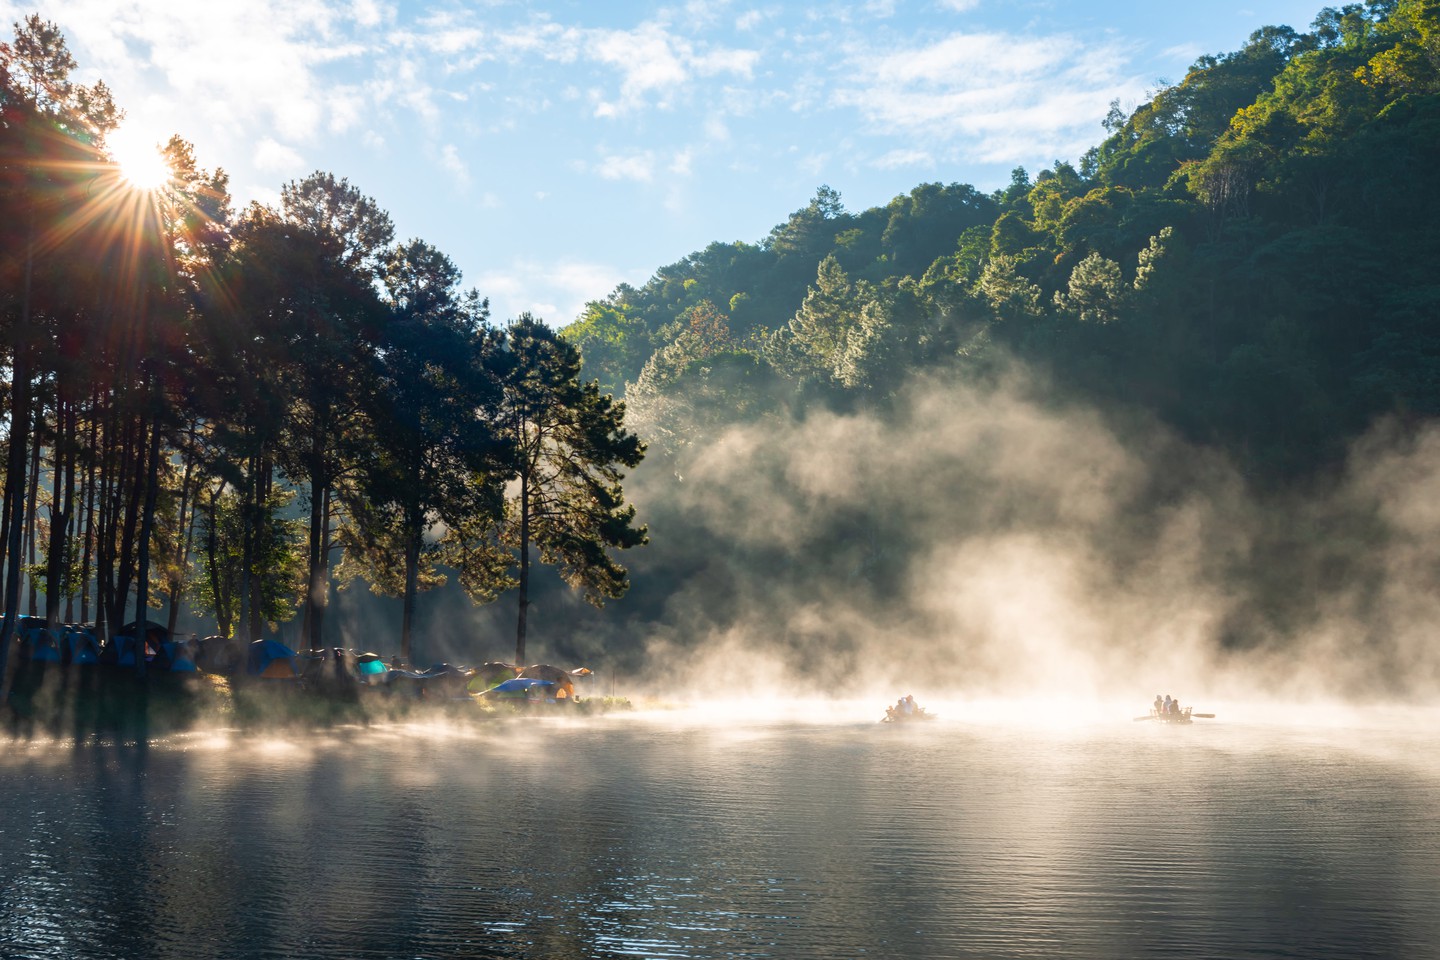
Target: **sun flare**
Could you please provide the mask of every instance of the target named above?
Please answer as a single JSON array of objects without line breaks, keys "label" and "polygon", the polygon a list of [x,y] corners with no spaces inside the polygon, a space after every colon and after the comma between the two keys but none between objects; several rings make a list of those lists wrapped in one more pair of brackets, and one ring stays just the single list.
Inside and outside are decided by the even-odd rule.
[{"label": "sun flare", "polygon": [[163,155],[157,142],[151,140],[145,134],[122,128],[113,133],[108,140],[109,153],[116,164],[123,179],[133,188],[144,191],[154,191],[164,186],[172,178],[172,172]]}]

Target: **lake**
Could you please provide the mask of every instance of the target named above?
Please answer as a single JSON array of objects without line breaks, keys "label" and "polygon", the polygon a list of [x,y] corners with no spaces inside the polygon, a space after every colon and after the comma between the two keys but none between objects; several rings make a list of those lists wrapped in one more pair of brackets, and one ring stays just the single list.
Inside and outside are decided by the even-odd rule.
[{"label": "lake", "polygon": [[0,828],[0,957],[18,958],[809,958],[1440,957],[1440,732],[1434,711],[1310,711],[1259,715],[1233,704],[1188,727],[1131,722],[1144,707],[1078,710],[934,704],[939,719],[924,724],[880,725],[874,704],[826,704],[825,712],[757,720],[754,705],[610,715],[581,722],[533,717],[473,726],[386,726],[256,740],[223,730],[139,745],[19,741],[0,744],[5,801]]}]

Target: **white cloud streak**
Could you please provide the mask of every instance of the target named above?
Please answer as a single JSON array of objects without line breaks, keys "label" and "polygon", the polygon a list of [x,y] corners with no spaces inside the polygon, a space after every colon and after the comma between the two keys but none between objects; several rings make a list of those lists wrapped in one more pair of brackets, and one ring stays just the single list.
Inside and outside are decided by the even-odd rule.
[{"label": "white cloud streak", "polygon": [[970,157],[990,163],[1029,158],[1040,153],[1082,149],[1091,142],[1111,99],[1138,88],[1136,81],[1121,74],[1119,65],[1126,63],[1126,48],[1116,43],[1090,48],[1070,36],[1020,37],[994,33],[956,34],[927,45],[855,49],[849,58],[851,80],[836,87],[834,103],[855,109],[881,135],[900,135],[930,143],[958,143]]},{"label": "white cloud streak", "polygon": [[[501,267],[479,273],[473,280],[496,304],[498,320],[508,319],[526,310],[555,327],[564,326],[579,316],[586,302],[603,296],[623,282],[642,283],[648,269],[622,270],[611,265],[572,259],[550,261],[516,258]],[[535,297],[535,290],[547,290],[555,295],[549,298]]]}]

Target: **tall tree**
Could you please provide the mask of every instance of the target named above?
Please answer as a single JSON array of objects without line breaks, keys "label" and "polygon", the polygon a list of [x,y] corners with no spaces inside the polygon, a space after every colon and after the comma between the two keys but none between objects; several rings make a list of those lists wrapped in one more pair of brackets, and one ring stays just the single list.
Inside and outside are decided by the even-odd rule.
[{"label": "tall tree", "polygon": [[489,306],[473,292],[459,293],[460,271],[449,258],[429,244],[415,240],[397,247],[387,260],[384,281],[393,314],[379,348],[368,412],[375,434],[386,441],[371,447],[363,482],[346,486],[349,545],[342,566],[342,581],[362,572],[374,591],[403,597],[399,655],[411,662],[418,592],[446,581],[436,568],[445,534],[482,520],[494,521],[499,511],[499,444],[494,429],[498,385],[485,364],[496,339],[485,323]]},{"label": "tall tree", "polygon": [[63,309],[56,299],[43,304],[40,287],[47,285],[51,294],[67,290],[66,283],[45,283],[36,271],[49,266],[52,275],[61,271],[68,259],[58,251],[62,243],[75,241],[89,221],[78,209],[86,205],[89,182],[102,161],[95,142],[117,122],[117,112],[103,83],[84,88],[70,79],[76,64],[57,25],[33,14],[15,26],[15,42],[0,45],[0,218],[6,225],[5,246],[15,253],[5,279],[10,381],[10,415],[4,505],[5,546],[4,618],[0,625],[0,680],[15,631],[21,586],[21,536],[27,509],[27,470],[42,417],[36,400],[37,352],[42,325]]},{"label": "tall tree", "polygon": [[580,353],[543,323],[526,312],[505,330],[508,365],[502,372],[501,430],[514,448],[501,541],[515,552],[518,593],[516,663],[525,664],[532,544],[538,548],[540,562],[555,565],[562,579],[594,605],[622,596],[629,587],[628,574],[610,553],[647,543],[647,529],[635,526],[635,508],[624,501],[621,468],[634,468],[644,457],[644,444],[624,427],[624,405],[601,393],[595,381],[582,383]]},{"label": "tall tree", "polygon": [[377,204],[343,179],[319,171],[304,180],[290,183],[281,191],[284,220],[310,232],[319,244],[320,256],[311,263],[309,282],[300,291],[288,353],[292,370],[300,385],[289,424],[291,454],[283,465],[293,479],[308,483],[310,504],[309,573],[306,602],[306,635],[311,648],[321,647],[330,581],[329,561],[324,548],[329,536],[327,506],[336,481],[345,468],[345,446],[359,439],[355,428],[362,405],[360,380],[372,369],[372,355],[387,315],[374,287],[394,228],[390,218]]}]

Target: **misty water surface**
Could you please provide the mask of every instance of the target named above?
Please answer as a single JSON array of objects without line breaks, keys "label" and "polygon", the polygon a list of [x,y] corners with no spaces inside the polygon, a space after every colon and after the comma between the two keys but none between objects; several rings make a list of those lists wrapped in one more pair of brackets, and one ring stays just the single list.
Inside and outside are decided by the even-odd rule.
[{"label": "misty water surface", "polygon": [[1167,729],[1100,712],[1072,718],[1035,706],[984,719],[956,706],[930,725],[880,726],[874,706],[833,709],[824,720],[757,721],[753,708],[677,715],[626,715],[580,725],[522,720],[463,730],[417,727],[340,731],[294,739],[246,740],[231,734],[193,736],[144,746],[5,743],[0,764],[7,799],[0,829],[0,954],[7,958],[777,957],[1419,957],[1440,955],[1440,755],[1434,715],[1309,713],[1309,717],[1218,720]]}]

